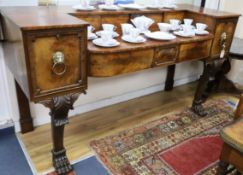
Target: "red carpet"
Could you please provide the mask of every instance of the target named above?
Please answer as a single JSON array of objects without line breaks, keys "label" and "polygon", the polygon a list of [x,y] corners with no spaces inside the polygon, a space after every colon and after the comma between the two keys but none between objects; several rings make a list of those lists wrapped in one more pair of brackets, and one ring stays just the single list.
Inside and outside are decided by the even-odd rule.
[{"label": "red carpet", "polygon": [[[219,136],[211,136],[207,137],[208,136],[204,137],[194,138],[179,145],[174,148],[168,150],[159,154],[159,157],[167,163],[173,170],[179,174],[188,175],[190,175],[195,174],[203,169],[204,169],[216,162],[219,158],[222,146],[223,143]],[[186,165],[190,165],[191,166],[186,166]]]},{"label": "red carpet", "polygon": [[233,110],[223,100],[209,102],[205,105],[205,109],[208,111],[208,115],[202,118],[193,113],[189,108],[175,114],[171,114],[166,116],[161,116],[161,118],[136,128],[126,130],[115,135],[98,140],[92,141],[91,146],[96,152],[99,158],[111,173],[115,175],[193,175],[197,174],[204,175],[215,175],[217,164],[222,146],[222,142],[219,137],[219,131],[225,126],[233,120]]}]

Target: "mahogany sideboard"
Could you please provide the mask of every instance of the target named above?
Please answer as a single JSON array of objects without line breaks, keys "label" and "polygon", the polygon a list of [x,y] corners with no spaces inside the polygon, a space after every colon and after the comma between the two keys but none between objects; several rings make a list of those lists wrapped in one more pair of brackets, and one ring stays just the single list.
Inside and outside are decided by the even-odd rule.
[{"label": "mahogany sideboard", "polygon": [[[226,71],[223,65],[228,61],[228,55],[238,19],[240,15],[195,7],[190,5],[179,5],[177,9],[143,10],[129,10],[107,11],[96,10],[91,12],[86,12],[76,11],[69,7],[3,7],[0,9],[1,17],[1,22],[4,35],[3,45],[5,61],[9,68],[13,74],[16,81],[20,108],[20,112],[24,114],[21,118],[21,124],[27,126],[27,130],[31,130],[33,126],[31,119],[24,115],[30,115],[29,111],[20,106],[26,107],[29,101],[42,104],[50,108],[53,142],[53,164],[58,174],[66,174],[72,170],[72,168],[66,155],[66,151],[63,143],[64,127],[68,122],[68,111],[73,108],[73,104],[81,93],[84,93],[88,86],[88,76],[93,77],[108,77],[160,66],[169,66],[166,85],[167,91],[173,87],[173,77],[176,64],[181,62],[195,60],[200,60],[204,61],[205,69],[203,74],[194,100],[192,109],[202,115],[204,115],[201,104],[205,96],[204,92],[209,83],[210,76],[219,76],[219,71],[222,78]],[[121,45],[114,48],[100,48],[87,41],[87,26],[91,23],[97,30],[101,29],[101,23],[110,23],[114,24],[118,27],[117,31],[121,34],[120,23],[129,23],[133,17],[144,15],[153,19],[155,24],[151,26],[150,30],[154,31],[158,30],[156,23],[160,22],[167,22],[171,19],[177,19],[192,18],[196,22],[207,23],[210,34],[206,36],[198,36],[191,38],[185,38],[177,37],[177,39],[170,41],[161,41],[149,40],[143,44],[130,44],[121,41]]]}]

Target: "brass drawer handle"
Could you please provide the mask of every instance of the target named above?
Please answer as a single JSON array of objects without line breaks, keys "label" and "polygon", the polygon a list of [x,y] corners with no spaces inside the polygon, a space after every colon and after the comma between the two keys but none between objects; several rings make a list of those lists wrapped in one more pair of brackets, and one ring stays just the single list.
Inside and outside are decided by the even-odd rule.
[{"label": "brass drawer handle", "polygon": [[53,61],[52,72],[56,75],[60,76],[64,75],[67,69],[67,67],[65,63],[65,58],[63,53],[59,51],[57,51],[57,52],[53,54]]}]

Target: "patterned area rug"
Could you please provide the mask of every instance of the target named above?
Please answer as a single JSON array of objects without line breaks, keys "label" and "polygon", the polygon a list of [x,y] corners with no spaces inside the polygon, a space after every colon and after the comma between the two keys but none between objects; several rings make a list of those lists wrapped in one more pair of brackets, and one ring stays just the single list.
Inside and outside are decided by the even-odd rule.
[{"label": "patterned area rug", "polygon": [[98,157],[113,175],[168,175],[179,174],[183,175],[202,174],[215,174],[216,168],[222,145],[222,141],[219,137],[219,132],[221,128],[230,123],[233,119],[233,109],[227,105],[227,103],[221,100],[216,101],[209,101],[205,106],[205,107],[209,114],[205,117],[201,118],[193,113],[188,108],[179,113],[162,116],[161,119],[148,123],[140,127],[124,131],[116,135],[110,136],[100,140],[92,141],[91,146],[96,152]]}]

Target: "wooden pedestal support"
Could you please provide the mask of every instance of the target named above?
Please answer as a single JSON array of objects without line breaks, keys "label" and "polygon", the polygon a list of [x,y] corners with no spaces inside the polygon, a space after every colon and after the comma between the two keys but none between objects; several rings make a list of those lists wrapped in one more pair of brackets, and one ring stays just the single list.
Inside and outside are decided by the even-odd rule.
[{"label": "wooden pedestal support", "polygon": [[165,91],[169,91],[173,90],[174,84],[174,78],[176,65],[171,65],[167,67],[167,75],[165,85]]},{"label": "wooden pedestal support", "polygon": [[53,165],[58,175],[65,175],[72,171],[72,167],[66,155],[66,150],[64,146],[64,128],[67,123],[68,125],[68,114],[71,109],[73,109],[73,105],[74,103],[77,99],[79,95],[79,93],[75,93],[77,94],[73,94],[57,97],[51,98],[47,100],[40,102],[42,104],[50,109],[51,123],[52,129],[53,149],[52,151]]},{"label": "wooden pedestal support", "polygon": [[236,94],[239,95],[243,93],[243,90],[239,89],[237,89],[233,82],[229,80],[226,78],[226,74],[230,71],[231,67],[230,60],[227,56],[227,58],[221,59],[217,59],[213,61],[208,62],[204,62],[204,70],[202,75],[200,78],[191,109],[196,113],[201,116],[203,116],[207,115],[207,113],[202,106],[202,104],[206,101],[210,94],[220,92],[224,92],[232,94]]},{"label": "wooden pedestal support", "polygon": [[33,120],[30,111],[29,102],[28,98],[27,98],[22,90],[19,86],[17,82],[15,81],[17,97],[19,109],[20,117],[20,123],[21,131],[22,133],[26,133],[34,130],[33,124]]}]

